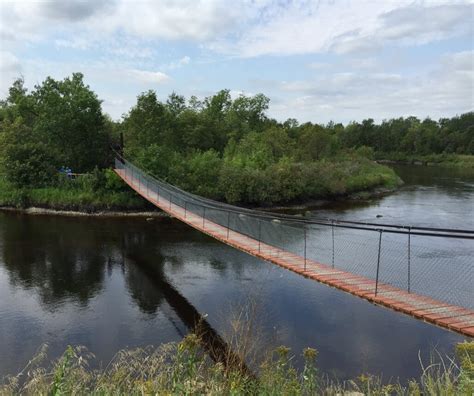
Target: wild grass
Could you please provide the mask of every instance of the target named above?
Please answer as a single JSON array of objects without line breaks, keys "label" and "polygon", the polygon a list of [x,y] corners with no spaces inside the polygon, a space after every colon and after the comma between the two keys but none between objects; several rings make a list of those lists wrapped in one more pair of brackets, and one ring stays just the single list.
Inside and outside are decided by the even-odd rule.
[{"label": "wild grass", "polygon": [[46,359],[46,347],[42,347],[39,352],[19,374],[5,378],[0,388],[0,395],[61,395],[65,394],[138,395],[164,394],[169,395],[365,395],[461,395],[472,396],[474,389],[474,342],[466,342],[456,345],[456,358],[436,356],[426,365],[422,364],[422,376],[404,385],[397,383],[384,384],[377,376],[364,375],[350,381],[337,382],[321,375],[317,367],[317,350],[308,348],[303,351],[304,367],[301,371],[295,369],[292,362],[294,357],[289,349],[283,346],[279,347],[266,356],[256,370],[256,375],[250,375],[239,367],[227,367],[223,364],[213,362],[203,350],[199,336],[192,332],[180,342],[165,344],[157,348],[152,347],[120,350],[104,368],[92,369],[89,365],[95,357],[83,347],[68,347],[62,356],[46,368],[40,364]]},{"label": "wild grass", "polygon": [[72,210],[86,212],[95,212],[105,210],[141,210],[147,208],[147,203],[130,189],[125,186],[108,184],[105,180],[103,185],[96,186],[93,176],[87,175],[72,180],[64,179],[60,179],[55,185],[43,187],[28,187],[20,188],[10,183],[0,174],[0,206],[20,208],[36,207],[60,210]]}]

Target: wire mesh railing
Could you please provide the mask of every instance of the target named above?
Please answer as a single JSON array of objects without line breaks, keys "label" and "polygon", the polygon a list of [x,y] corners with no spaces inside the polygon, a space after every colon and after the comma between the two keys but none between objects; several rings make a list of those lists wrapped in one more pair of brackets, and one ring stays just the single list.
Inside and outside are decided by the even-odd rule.
[{"label": "wire mesh railing", "polygon": [[147,173],[122,157],[117,156],[115,163],[117,169],[123,172],[126,178],[133,181],[135,188],[171,209],[180,207],[186,215],[195,215],[202,219],[202,229],[211,223],[223,227],[228,238],[234,232],[253,239],[258,243],[278,248],[268,254],[279,254],[283,251],[292,253],[309,261],[313,261],[375,281],[377,294],[379,284],[389,285],[408,292],[426,296],[442,302],[474,310],[474,230],[448,229],[369,223],[329,219],[310,220],[296,216],[266,212],[239,207],[205,198],[185,191]]}]

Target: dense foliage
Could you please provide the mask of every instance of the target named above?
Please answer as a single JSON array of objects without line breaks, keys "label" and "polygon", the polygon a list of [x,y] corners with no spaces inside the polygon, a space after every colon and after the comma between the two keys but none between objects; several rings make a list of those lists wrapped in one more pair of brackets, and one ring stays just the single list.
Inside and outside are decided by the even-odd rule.
[{"label": "dense foliage", "polygon": [[392,188],[399,182],[393,171],[373,162],[373,158],[389,158],[404,155],[451,154],[474,154],[474,112],[449,119],[421,121],[414,117],[389,120],[377,125],[370,119],[359,123],[322,125],[309,123],[299,125],[296,120],[290,119],[282,123],[267,117],[269,99],[262,94],[232,98],[228,89],[201,100],[193,96],[188,100],[174,93],[163,103],[152,90],[138,96],[136,105],[118,122],[113,122],[102,113],[100,101],[92,90],[84,84],[82,74],[77,73],[61,81],[48,78],[29,93],[20,79],[10,88],[8,98],[0,104],[0,170],[7,184],[21,189],[62,188],[60,170],[64,165],[76,173],[88,173],[111,165],[112,154],[109,146],[118,144],[118,135],[122,132],[125,138],[125,154],[153,174],[185,189],[211,198],[244,204],[269,204],[335,196],[382,187]]},{"label": "dense foliage", "polygon": [[421,155],[437,153],[471,153],[474,148],[474,113],[435,122],[428,119],[421,121],[414,117],[387,121],[377,126],[370,118],[361,123],[320,125],[309,123],[300,125],[292,118],[281,124],[266,116],[269,100],[261,94],[251,97],[241,96],[232,100],[229,90],[224,90],[201,101],[194,97],[187,101],[181,96],[172,93],[166,103],[160,102],[152,90],[140,95],[136,104],[124,118],[121,127],[125,135],[126,154],[136,159],[140,165],[162,178],[187,190],[206,196],[231,202],[258,204],[268,204],[340,195],[373,188],[378,186],[392,187],[398,182],[393,172],[372,162],[375,157],[391,157],[400,151],[406,154]]},{"label": "dense foliage", "polygon": [[108,132],[105,117],[102,112],[101,103],[95,94],[84,84],[82,74],[77,73],[60,82],[48,77],[41,85],[37,85],[31,93],[27,93],[22,80],[17,80],[10,89],[8,98],[2,103],[0,115],[0,156],[7,179],[19,186],[31,185],[38,186],[50,184],[60,167],[64,165],[71,167],[77,173],[89,172],[97,166],[104,167],[110,157]]}]

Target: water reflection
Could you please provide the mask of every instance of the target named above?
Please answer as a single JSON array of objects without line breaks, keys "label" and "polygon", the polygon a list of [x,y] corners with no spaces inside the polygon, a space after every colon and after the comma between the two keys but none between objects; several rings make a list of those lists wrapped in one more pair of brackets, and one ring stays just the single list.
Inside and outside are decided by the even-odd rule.
[{"label": "water reflection", "polygon": [[39,222],[36,218],[25,216],[7,216],[0,225],[2,245],[1,251],[4,267],[9,273],[9,278],[12,285],[36,289],[45,307],[52,308],[66,299],[70,299],[84,306],[87,302],[101,291],[104,278],[104,271],[110,264],[111,247],[106,244],[97,246],[97,240],[101,239],[100,230],[95,229],[85,233],[80,222],[67,225],[55,218],[42,218]]},{"label": "water reflection", "polygon": [[[231,365],[237,365],[252,374],[242,360],[240,356],[236,355],[231,348],[226,342],[202,315],[198,311],[189,300],[184,297],[168,280],[166,276],[163,272],[163,261],[158,258],[158,260],[143,256],[139,253],[129,254],[126,255],[131,261],[129,268],[127,279],[133,296],[137,301],[141,309],[149,313],[154,311],[160,303],[161,299],[165,298],[167,302],[186,326],[189,331],[194,331],[198,333],[202,341],[202,345],[207,351],[210,357],[216,362],[220,362],[226,366]],[[159,293],[154,292],[154,297],[160,297],[149,299],[148,295],[142,293],[151,287],[152,296],[154,291],[159,291]],[[140,293],[136,292],[136,285],[140,286]],[[142,280],[139,285],[135,281]]]}]

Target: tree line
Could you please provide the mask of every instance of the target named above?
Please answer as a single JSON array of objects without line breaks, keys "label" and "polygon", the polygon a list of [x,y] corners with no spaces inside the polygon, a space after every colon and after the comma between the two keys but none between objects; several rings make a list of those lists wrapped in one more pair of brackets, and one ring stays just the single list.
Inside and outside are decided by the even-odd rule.
[{"label": "tree line", "polygon": [[58,168],[69,166],[75,173],[95,173],[98,184],[107,183],[102,170],[112,165],[113,156],[110,147],[118,144],[120,132],[124,137],[126,155],[153,174],[190,191],[209,197],[234,203],[267,204],[332,196],[384,186],[393,186],[397,178],[391,170],[373,162],[374,155],[381,158],[393,153],[420,155],[448,153],[474,154],[474,112],[437,121],[412,117],[387,120],[377,125],[372,119],[344,124],[330,122],[326,125],[307,123],[300,124],[294,119],[278,122],[267,115],[270,100],[262,94],[232,98],[228,89],[200,100],[194,96],[188,99],[173,92],[163,103],[152,90],[139,94],[136,104],[118,121],[113,121],[103,112],[99,98],[84,82],[82,73],[76,73],[60,81],[48,78],[28,93],[21,78],[13,84],[6,99],[0,102],[0,170],[10,184],[23,188],[54,185],[58,183]]}]

